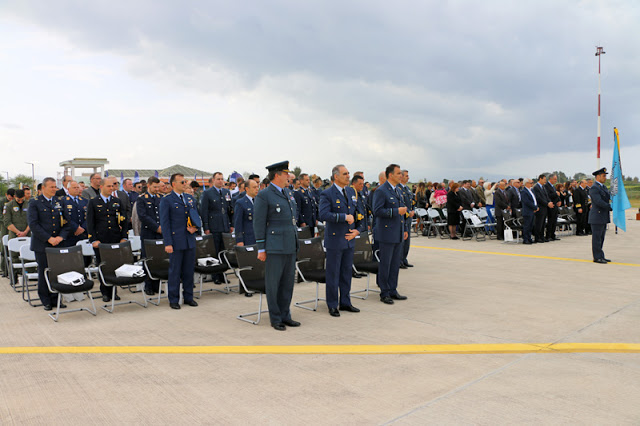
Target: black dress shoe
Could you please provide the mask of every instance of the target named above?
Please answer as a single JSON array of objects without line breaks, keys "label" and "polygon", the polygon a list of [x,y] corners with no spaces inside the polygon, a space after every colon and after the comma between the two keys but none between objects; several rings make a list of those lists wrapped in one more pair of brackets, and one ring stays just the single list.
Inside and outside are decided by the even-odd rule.
[{"label": "black dress shoe", "polygon": [[336,308],[329,308],[329,314],[334,317],[340,317],[340,313],[338,309]]},{"label": "black dress shoe", "polygon": [[181,309],[180,305],[178,304],[180,303],[170,303],[170,307],[171,309],[175,309],[177,310]]},{"label": "black dress shoe", "polygon": [[339,308],[340,311],[344,311],[355,312],[355,313],[360,312],[360,309],[357,308],[351,305],[347,306],[341,305]]},{"label": "black dress shoe", "polygon": [[551,238],[552,241],[559,241],[562,239],[555,237]]},{"label": "black dress shoe", "polygon": [[277,323],[272,325],[273,328],[279,331],[285,331],[286,329],[286,327],[284,323]]},{"label": "black dress shoe", "polygon": [[607,262],[611,262],[611,260],[606,258],[603,258],[603,260],[605,260]]},{"label": "black dress shoe", "polygon": [[116,294],[114,299],[117,301],[121,300],[121,298]]},{"label": "black dress shoe", "polygon": [[43,305],[43,309],[46,311],[50,311],[52,310],[52,306],[50,305]]},{"label": "black dress shoe", "polygon": [[400,269],[408,269],[408,267],[403,264],[401,264],[400,267]]},{"label": "black dress shoe", "polygon": [[456,237],[450,237],[451,240],[459,240],[459,237],[455,236]]},{"label": "black dress shoe", "polygon": [[552,240],[548,238],[546,238],[545,237],[544,242],[549,242]]},{"label": "black dress shoe", "polygon": [[407,296],[403,296],[397,293],[394,295],[390,295],[391,299],[398,300],[407,300]]},{"label": "black dress shoe", "polygon": [[244,293],[244,296],[247,297],[252,297],[253,295],[253,293]]},{"label": "black dress shoe", "polygon": [[606,260],[602,259],[594,259],[593,261],[594,263],[607,264],[608,262]]},{"label": "black dress shoe", "polygon": [[105,302],[109,302],[111,301],[111,297],[107,295],[103,295],[102,297],[102,301]]},{"label": "black dress shoe", "polygon": [[405,263],[405,266],[409,267],[413,267],[415,266],[409,263]]},{"label": "black dress shoe", "polygon": [[387,297],[380,297],[380,301],[386,304],[394,304],[394,302],[391,297],[385,296]]},{"label": "black dress shoe", "polygon": [[224,281],[219,278],[215,278],[214,280],[214,284],[219,285],[221,285],[223,282]]},{"label": "black dress shoe", "polygon": [[67,305],[63,303],[61,303],[60,306],[61,309],[63,309],[67,308]]},{"label": "black dress shoe", "polygon": [[152,296],[156,293],[151,289],[146,289],[145,292],[146,295]]},{"label": "black dress shoe", "polygon": [[198,306],[198,304],[195,300],[192,300],[188,301],[184,301],[184,304],[187,305],[194,307]]},{"label": "black dress shoe", "polygon": [[302,324],[300,322],[290,319],[286,320],[284,320],[281,322],[287,326],[294,327],[298,327]]},{"label": "black dress shoe", "polygon": [[524,241],[523,244],[528,245],[532,244],[532,242],[528,241]]}]

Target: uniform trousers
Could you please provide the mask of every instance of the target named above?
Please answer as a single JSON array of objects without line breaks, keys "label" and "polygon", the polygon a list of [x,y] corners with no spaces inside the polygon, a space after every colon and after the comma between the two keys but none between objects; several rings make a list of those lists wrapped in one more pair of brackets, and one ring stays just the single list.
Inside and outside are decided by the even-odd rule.
[{"label": "uniform trousers", "polygon": [[591,224],[592,236],[592,251],[594,260],[603,259],[605,258],[605,256],[602,248],[604,243],[606,231],[606,224]]},{"label": "uniform trousers", "polygon": [[191,247],[191,249],[179,250],[174,249],[173,253],[170,254],[169,274],[168,283],[168,297],[170,303],[179,303],[180,295],[180,284],[182,281],[184,301],[186,302],[193,301],[194,274],[196,249]]},{"label": "uniform trousers", "polygon": [[[210,231],[213,236],[214,243],[216,250],[218,254],[225,249],[223,239],[222,232],[214,231]],[[218,280],[224,282],[224,278],[223,273],[216,273],[218,274],[213,274],[212,277],[214,280]]]},{"label": "uniform trousers", "polygon": [[402,257],[403,243],[391,243],[379,242],[379,254],[380,258],[377,283],[380,288],[380,297],[388,297],[397,294],[397,290],[399,270],[400,265],[402,261]]},{"label": "uniform trousers", "polygon": [[267,253],[265,264],[265,288],[271,326],[291,319],[290,308],[294,284],[296,254],[277,254]]},{"label": "uniform trousers", "polygon": [[403,241],[403,249],[402,262],[400,263],[407,264],[408,264],[408,255],[410,248],[411,233],[410,228],[411,230],[411,225],[409,224],[410,225],[405,228],[409,230],[407,233],[407,239]]},{"label": "uniform trousers", "polygon": [[57,305],[58,294],[50,292],[45,279],[45,270],[48,266],[48,262],[45,252],[34,252],[37,264],[38,264],[38,295],[43,305],[48,305],[52,306]]},{"label": "uniform trousers", "polygon": [[341,306],[351,306],[350,294],[352,277],[352,269],[354,252],[354,248],[341,249],[326,249],[326,300],[328,308],[332,309]]}]

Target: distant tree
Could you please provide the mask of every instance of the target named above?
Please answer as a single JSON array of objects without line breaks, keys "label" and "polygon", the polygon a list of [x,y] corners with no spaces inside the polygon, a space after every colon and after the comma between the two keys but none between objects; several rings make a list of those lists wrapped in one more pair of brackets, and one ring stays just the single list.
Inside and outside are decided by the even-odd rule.
[{"label": "distant tree", "polygon": [[22,174],[18,174],[10,180],[10,186],[15,188],[19,188],[25,185],[29,186],[30,188],[34,189],[35,185],[33,180],[31,176],[24,175]]},{"label": "distant tree", "polygon": [[8,188],[8,183],[5,177],[0,176],[0,197],[3,197],[5,194]]},{"label": "distant tree", "polygon": [[587,178],[587,176],[585,173],[581,172],[578,172],[574,174],[573,179],[577,181],[579,181],[583,179]]},{"label": "distant tree", "polygon": [[635,183],[639,183],[639,179],[637,175],[636,177],[633,178],[633,182]]},{"label": "distant tree", "polygon": [[295,166],[292,172],[298,178],[302,171],[300,167],[299,166]]},{"label": "distant tree", "polygon": [[555,171],[551,173],[554,174],[556,174],[558,178],[558,182],[561,183],[567,182],[569,180],[567,176],[564,172],[560,171]]}]

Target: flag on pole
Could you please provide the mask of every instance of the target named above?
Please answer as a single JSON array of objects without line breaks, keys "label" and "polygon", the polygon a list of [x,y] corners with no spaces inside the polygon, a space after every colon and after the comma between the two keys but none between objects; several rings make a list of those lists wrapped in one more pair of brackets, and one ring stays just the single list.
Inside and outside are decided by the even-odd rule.
[{"label": "flag on pole", "polygon": [[611,189],[610,189],[612,201],[613,221],[616,226],[626,232],[625,210],[631,208],[631,207],[624,185],[623,177],[621,168],[620,153],[619,134],[617,128],[614,127],[614,142],[613,161],[611,177]]},{"label": "flag on pole", "polygon": [[121,172],[120,185],[120,190],[123,190],[123,181],[124,179],[123,172]]},{"label": "flag on pole", "polygon": [[134,178],[133,182],[134,184],[140,182],[140,179],[138,171],[135,171]]},{"label": "flag on pole", "polygon": [[109,177],[109,172],[107,169],[105,172],[105,177]]},{"label": "flag on pole", "polygon": [[157,178],[159,178],[159,174],[157,170],[155,170],[155,172],[154,176]]}]

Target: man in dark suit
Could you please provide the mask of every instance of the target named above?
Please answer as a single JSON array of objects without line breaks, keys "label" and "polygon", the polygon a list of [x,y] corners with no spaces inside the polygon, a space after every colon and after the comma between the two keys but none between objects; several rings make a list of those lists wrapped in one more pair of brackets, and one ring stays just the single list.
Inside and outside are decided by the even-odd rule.
[{"label": "man in dark suit", "polygon": [[[148,179],[147,186],[147,192],[141,196],[136,204],[136,210],[140,224],[140,234],[142,245],[141,253],[142,257],[146,257],[146,252],[144,240],[157,240],[162,239],[162,230],[160,222],[160,203],[162,198],[159,194],[160,182],[158,178],[153,176]],[[160,280],[152,280],[147,277],[145,281],[145,294],[152,296],[160,291]]]},{"label": "man in dark suit", "polygon": [[470,180],[464,180],[462,186],[458,192],[461,202],[462,206],[464,210],[472,210],[475,206],[475,201],[472,192],[470,188]]},{"label": "man in dark suit", "polygon": [[55,196],[58,197],[64,197],[69,195],[68,184],[72,181],[72,177],[69,175],[64,175],[62,181],[62,188],[56,191]]},{"label": "man in dark suit", "polygon": [[495,212],[496,218],[496,224],[497,240],[504,240],[504,220],[503,211],[509,211],[510,207],[507,194],[505,188],[506,188],[506,184],[504,180],[500,181],[496,190],[494,194]]},{"label": "man in dark suit", "polygon": [[170,178],[170,184],[173,191],[163,198],[160,203],[160,216],[161,230],[165,246],[165,250],[170,256],[168,287],[168,296],[171,309],[180,309],[179,301],[180,297],[180,285],[182,281],[184,304],[192,307],[199,306],[193,298],[194,276],[196,250],[195,235],[201,222],[194,197],[186,193],[187,182],[182,174],[173,174]]},{"label": "man in dark suit", "polygon": [[588,205],[588,195],[586,190],[587,184],[586,180],[584,178],[573,192],[573,207],[576,214],[576,235],[587,235],[586,229],[588,225],[588,218],[589,214]]},{"label": "man in dark suit", "polygon": [[350,298],[353,258],[355,245],[354,238],[360,233],[355,227],[355,219],[357,198],[354,190],[348,186],[349,182],[349,173],[345,165],[337,165],[332,169],[333,185],[325,190],[320,195],[319,216],[320,220],[325,222],[326,226],[324,237],[324,246],[326,250],[326,300],[330,315],[336,317],[341,316],[338,308],[343,311],[358,312],[360,310],[352,306]]},{"label": "man in dark suit", "polygon": [[[200,206],[200,213],[203,223],[205,234],[213,234],[214,242],[217,252],[224,250],[222,233],[234,232],[230,225],[233,218],[233,213],[231,205],[231,196],[229,190],[224,187],[224,178],[222,172],[214,172],[212,179],[212,187],[205,191],[201,197]],[[215,283],[219,284],[223,282],[222,274],[217,274],[213,277]]]},{"label": "man in dark suit", "polygon": [[414,207],[415,205],[415,198],[413,193],[408,186],[409,178],[408,170],[402,170],[402,179],[399,185],[403,195],[403,200],[404,204],[407,208],[407,212],[405,215],[405,226],[404,228],[407,232],[407,237],[403,242],[403,253],[400,268],[405,269],[409,267],[413,267],[413,265],[408,262],[408,254],[410,249],[411,229],[412,222],[415,215]]},{"label": "man in dark suit", "polygon": [[606,226],[610,221],[610,211],[612,211],[612,207],[610,203],[610,195],[609,191],[604,184],[606,180],[607,172],[606,168],[602,168],[592,173],[595,177],[595,181],[589,193],[592,201],[592,206],[589,215],[588,223],[591,225],[592,235],[592,245],[593,261],[596,263],[605,264],[612,261],[604,257],[603,247],[606,231]]},{"label": "man in dark suit", "polygon": [[535,214],[535,223],[534,227],[535,243],[542,243],[547,242],[544,235],[545,224],[545,220],[547,216],[547,210],[553,207],[553,203],[549,200],[545,189],[546,179],[546,175],[542,174],[538,176],[538,182],[534,185],[532,189],[535,196],[537,205],[539,210]]},{"label": "man in dark suit", "polygon": [[509,204],[511,208],[511,212],[515,215],[515,211],[522,208],[521,195],[521,185],[519,179],[514,179],[509,187],[506,192],[508,197]]},{"label": "man in dark suit", "polygon": [[270,184],[256,196],[254,208],[254,229],[258,251],[258,260],[266,262],[265,269],[265,287],[271,325],[275,329],[281,331],[286,330],[286,326],[297,327],[301,324],[291,319],[290,306],[294,284],[296,254],[298,249],[298,245],[296,220],[297,216],[296,205],[292,192],[288,187],[288,160],[268,166]]},{"label": "man in dark suit", "polygon": [[253,179],[249,179],[244,183],[245,195],[236,200],[234,211],[234,222],[236,245],[243,246],[255,245],[256,241],[253,224],[254,216],[254,201],[259,189],[259,184]]},{"label": "man in dark suit", "polygon": [[[30,201],[28,209],[28,223],[32,233],[30,248],[34,251],[38,268],[38,294],[45,311],[52,310],[53,305],[58,303],[58,295],[50,292],[45,280],[44,274],[48,264],[45,249],[49,247],[64,247],[64,241],[71,232],[71,226],[63,221],[63,206],[55,196],[56,190],[56,180],[47,176],[42,183],[42,195]],[[67,307],[61,303],[60,308]]]},{"label": "man in dark suit", "polygon": [[310,179],[308,174],[304,173],[299,175],[300,189],[294,192],[294,197],[296,201],[298,214],[298,227],[310,226],[312,234],[316,225],[316,208],[314,199],[310,189]]},{"label": "man in dark suit", "polygon": [[399,270],[402,261],[403,247],[403,241],[407,238],[408,232],[405,228],[405,216],[408,210],[404,204],[401,190],[398,186],[402,178],[402,173],[398,164],[391,164],[385,169],[386,182],[378,187],[373,194],[373,209],[375,220],[374,238],[378,242],[380,258],[379,271],[377,276],[380,289],[380,300],[386,304],[393,304],[395,300],[404,300],[408,297],[400,295],[397,291]]},{"label": "man in dark suit", "polygon": [[64,219],[70,224],[70,232],[68,237],[64,242],[66,246],[74,246],[77,242],[88,238],[87,234],[86,213],[89,200],[80,196],[80,186],[75,180],[68,182],[68,196],[59,197],[63,206],[63,213]]},{"label": "man in dark suit", "polygon": [[557,182],[557,174],[552,174],[548,177],[548,181],[544,187],[547,193],[547,196],[552,205],[549,205],[547,213],[547,223],[545,240],[554,241],[561,239],[556,237],[555,233],[557,225],[558,209],[561,204],[560,198],[557,193],[555,186]]},{"label": "man in dark suit", "polygon": [[133,210],[133,207],[135,203],[139,197],[139,193],[134,190],[134,185],[132,180],[128,178],[123,180],[123,189],[125,193],[126,193],[129,200],[130,208],[130,212],[134,211]]},{"label": "man in dark suit", "polygon": [[531,237],[534,223],[534,216],[538,209],[536,198],[531,188],[533,184],[532,179],[526,178],[524,181],[524,187],[520,192],[520,198],[522,206],[523,228],[523,244],[532,244],[533,242]]}]

